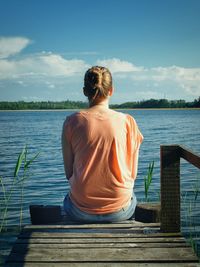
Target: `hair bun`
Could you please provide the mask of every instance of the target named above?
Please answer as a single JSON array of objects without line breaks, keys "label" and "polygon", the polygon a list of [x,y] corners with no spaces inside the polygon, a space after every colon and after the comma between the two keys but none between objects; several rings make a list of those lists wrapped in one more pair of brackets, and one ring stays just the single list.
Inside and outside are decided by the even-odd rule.
[{"label": "hair bun", "polygon": [[87,70],[86,74],[85,72],[84,85],[84,91],[86,95],[89,99],[90,100],[94,99],[99,96],[102,97],[107,97],[109,89],[112,87],[112,78],[111,74],[107,68],[102,67],[98,66],[95,66]]}]

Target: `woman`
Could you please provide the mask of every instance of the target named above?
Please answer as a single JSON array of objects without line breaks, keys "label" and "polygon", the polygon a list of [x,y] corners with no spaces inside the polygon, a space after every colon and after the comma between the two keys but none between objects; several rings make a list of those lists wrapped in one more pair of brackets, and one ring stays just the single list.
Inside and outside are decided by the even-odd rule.
[{"label": "woman", "polygon": [[129,219],[133,216],[136,205],[136,199],[133,189],[137,173],[139,148],[143,138],[134,119],[129,115],[109,109],[109,99],[113,93],[112,77],[110,71],[104,67],[94,66],[85,73],[83,93],[87,96],[89,101],[89,108],[71,115],[64,121],[62,136],[62,144],[65,172],[71,188],[69,193],[64,200],[64,209],[69,216],[73,219],[82,222],[115,222]]}]

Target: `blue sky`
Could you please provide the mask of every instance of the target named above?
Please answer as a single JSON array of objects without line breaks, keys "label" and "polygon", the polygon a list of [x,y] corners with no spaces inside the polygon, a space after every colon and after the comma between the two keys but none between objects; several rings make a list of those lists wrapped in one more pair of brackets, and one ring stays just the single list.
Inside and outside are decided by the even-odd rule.
[{"label": "blue sky", "polygon": [[0,100],[21,100],[30,101],[53,100],[57,101],[64,100],[86,100],[82,93],[84,72],[92,65],[100,65],[107,66],[113,74],[115,93],[112,98],[112,103],[118,103],[153,98],[184,99],[189,101],[200,96],[200,0],[194,0],[103,0],[99,1],[89,0],[8,0],[0,0]]}]

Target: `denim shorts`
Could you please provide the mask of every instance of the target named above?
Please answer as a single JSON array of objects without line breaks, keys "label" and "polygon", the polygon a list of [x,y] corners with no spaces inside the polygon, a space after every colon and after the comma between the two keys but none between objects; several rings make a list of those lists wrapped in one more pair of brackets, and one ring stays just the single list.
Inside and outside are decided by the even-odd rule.
[{"label": "denim shorts", "polygon": [[124,221],[130,219],[134,219],[134,214],[137,202],[136,197],[133,190],[133,192],[130,205],[116,212],[104,214],[90,214],[86,212],[82,211],[73,204],[68,194],[66,196],[63,202],[64,210],[65,212],[72,220],[80,222],[94,223],[99,222],[105,223],[108,222],[108,223]]}]

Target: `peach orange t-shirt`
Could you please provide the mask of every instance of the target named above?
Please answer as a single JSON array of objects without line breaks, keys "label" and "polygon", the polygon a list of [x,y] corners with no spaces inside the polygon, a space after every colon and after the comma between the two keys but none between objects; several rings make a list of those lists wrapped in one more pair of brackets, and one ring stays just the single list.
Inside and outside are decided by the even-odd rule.
[{"label": "peach orange t-shirt", "polygon": [[135,180],[137,175],[138,161],[138,156],[139,148],[143,138],[133,117],[127,114],[108,109],[105,113],[83,111],[77,112],[66,118],[63,129],[65,137],[71,145],[74,159],[73,166],[73,173],[71,177],[68,177],[71,188],[70,193],[70,197],[73,203],[81,210],[93,214],[103,214],[115,212],[128,205],[131,198]]}]

